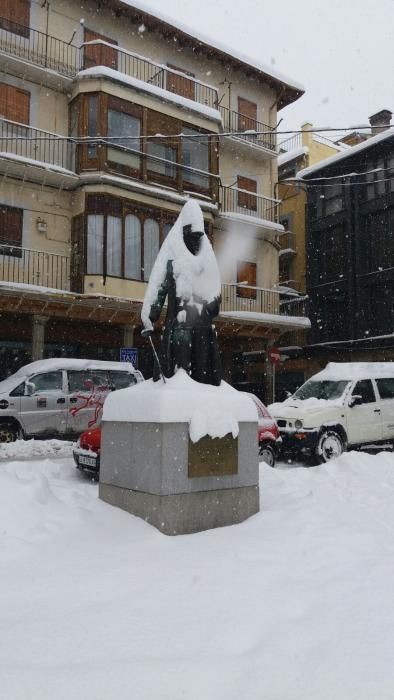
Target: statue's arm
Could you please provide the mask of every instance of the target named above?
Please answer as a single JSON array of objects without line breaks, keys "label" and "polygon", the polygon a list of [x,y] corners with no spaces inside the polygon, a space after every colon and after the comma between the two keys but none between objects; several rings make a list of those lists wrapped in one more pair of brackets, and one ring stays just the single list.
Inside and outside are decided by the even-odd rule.
[{"label": "statue's arm", "polygon": [[169,270],[170,260],[167,264],[167,270],[166,275],[163,281],[160,285],[158,289],[156,298],[150,307],[149,318],[152,324],[159,319],[164,304],[168,293],[169,282],[169,278],[170,268]]},{"label": "statue's arm", "polygon": [[220,295],[207,304],[207,309],[211,318],[212,318],[216,317],[219,313],[221,300],[221,295]]}]

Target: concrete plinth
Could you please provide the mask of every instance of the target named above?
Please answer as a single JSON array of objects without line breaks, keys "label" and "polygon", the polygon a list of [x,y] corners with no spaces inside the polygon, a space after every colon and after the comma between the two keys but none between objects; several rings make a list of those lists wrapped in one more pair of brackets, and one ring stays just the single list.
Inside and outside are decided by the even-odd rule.
[{"label": "concrete plinth", "polygon": [[229,436],[221,440],[202,441],[192,444],[189,438],[189,423],[164,423],[104,421],[102,425],[102,439],[99,496],[102,500],[142,518],[167,535],[185,534],[238,523],[259,511],[257,427],[257,422],[240,422],[239,435],[232,445],[233,437]]}]

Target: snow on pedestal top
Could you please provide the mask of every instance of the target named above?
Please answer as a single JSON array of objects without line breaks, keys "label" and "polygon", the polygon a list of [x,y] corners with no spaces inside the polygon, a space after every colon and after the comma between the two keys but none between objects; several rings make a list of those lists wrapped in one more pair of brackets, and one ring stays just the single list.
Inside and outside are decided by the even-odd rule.
[{"label": "snow on pedestal top", "polygon": [[107,397],[103,411],[103,421],[124,422],[188,423],[190,438],[194,442],[207,435],[213,438],[220,438],[229,433],[237,437],[239,430],[239,422],[257,422],[257,411],[253,401],[247,394],[238,391],[222,380],[220,387],[199,383],[190,378],[184,370],[178,370],[174,376],[165,382],[149,380],[137,385],[114,392]]}]

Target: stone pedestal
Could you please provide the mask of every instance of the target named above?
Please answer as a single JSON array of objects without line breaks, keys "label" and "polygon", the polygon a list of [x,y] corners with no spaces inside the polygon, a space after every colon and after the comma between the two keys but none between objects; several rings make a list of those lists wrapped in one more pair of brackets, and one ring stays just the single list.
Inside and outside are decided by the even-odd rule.
[{"label": "stone pedestal", "polygon": [[240,522],[259,511],[258,458],[256,423],[241,423],[238,437],[234,440],[231,435],[221,440],[206,437],[194,444],[189,440],[189,425],[185,423],[132,423],[104,421],[102,427],[102,443],[99,494],[101,499],[144,519],[166,534],[171,535],[191,533]]}]

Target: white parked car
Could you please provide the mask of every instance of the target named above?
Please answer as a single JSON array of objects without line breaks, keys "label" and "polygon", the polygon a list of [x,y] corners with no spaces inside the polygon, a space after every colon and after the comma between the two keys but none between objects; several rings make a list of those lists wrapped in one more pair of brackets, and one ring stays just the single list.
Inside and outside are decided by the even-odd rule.
[{"label": "white parked car", "polygon": [[52,437],[80,435],[85,430],[96,427],[100,422],[104,400],[110,391],[123,388],[143,380],[141,373],[133,368],[131,363],[110,362],[81,359],[53,358],[34,362],[25,366],[0,383],[0,442],[11,442],[20,437]]},{"label": "white parked car", "polygon": [[283,402],[272,404],[269,408],[271,415],[276,419],[282,438],[282,453],[296,456],[311,455],[319,462],[326,462],[350,448],[394,446],[394,363],[329,363],[326,369],[313,376],[290,397]]}]

